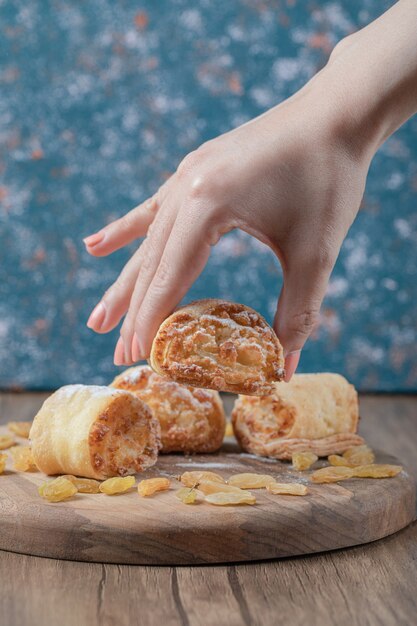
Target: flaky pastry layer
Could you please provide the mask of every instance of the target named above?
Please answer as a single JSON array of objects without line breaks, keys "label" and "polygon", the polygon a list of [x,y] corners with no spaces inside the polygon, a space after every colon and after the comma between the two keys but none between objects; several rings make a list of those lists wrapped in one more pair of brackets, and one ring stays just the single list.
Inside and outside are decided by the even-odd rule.
[{"label": "flaky pastry layer", "polygon": [[241,396],[236,400],[232,414],[233,427],[237,439],[244,450],[258,455],[284,459],[289,459],[294,451],[311,451],[320,456],[339,453],[354,445],[360,445],[364,441],[356,433],[359,418],[357,393],[352,385],[339,374],[318,374],[294,375],[290,383],[277,383],[272,394],[261,398],[253,398]]},{"label": "flaky pastry layer", "polygon": [[160,426],[147,405],[133,394],[127,391],[95,386],[71,385],[61,388],[47,399],[35,417],[30,433],[33,455],[38,468],[47,474],[69,474],[99,479],[115,476],[123,476],[140,472],[151,466],[156,462],[160,444]]},{"label": "flaky pastry layer", "polygon": [[216,390],[200,389],[180,384],[157,375],[149,366],[139,366],[130,368],[115,378],[111,385],[120,389],[126,389],[134,393],[145,402],[151,408],[154,415],[159,421],[161,428],[162,452],[206,453],[213,452],[219,449],[223,440],[225,429],[225,416],[222,401]]},{"label": "flaky pastry layer", "polygon": [[192,303],[177,310],[163,322],[153,342],[150,358],[150,365],[159,374],[181,383],[197,387],[260,396],[271,393],[275,382],[283,379],[284,373],[283,350],[273,330],[259,314],[245,305],[218,300],[207,299]]}]

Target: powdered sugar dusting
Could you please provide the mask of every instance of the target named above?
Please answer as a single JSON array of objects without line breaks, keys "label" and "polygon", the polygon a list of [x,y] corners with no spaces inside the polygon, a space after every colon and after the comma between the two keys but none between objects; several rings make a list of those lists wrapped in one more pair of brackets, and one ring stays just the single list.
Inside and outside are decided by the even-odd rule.
[{"label": "powdered sugar dusting", "polygon": [[64,398],[70,398],[80,391],[87,390],[89,391],[90,397],[110,397],[118,395],[125,393],[130,393],[123,390],[120,390],[104,386],[100,386],[94,385],[88,386],[80,384],[78,384],[63,386],[55,392]]},{"label": "powdered sugar dusting", "polygon": [[124,372],[122,374],[122,380],[127,382],[131,384],[133,384],[137,383],[143,370],[150,369],[146,366],[137,366],[139,367],[134,367],[130,368]]},{"label": "powdered sugar dusting", "polygon": [[[147,365],[133,367],[128,369],[120,375],[116,384],[123,382],[133,386],[139,381],[142,372],[150,373],[146,384],[140,391],[145,391],[152,388],[153,384],[158,385],[164,385],[170,392],[173,405],[179,400],[199,413],[203,408],[208,411],[212,411],[213,397],[217,393],[211,390],[189,387],[158,375]],[[158,394],[158,387],[156,387],[156,394]],[[132,389],[133,393],[136,390]]]},{"label": "powdered sugar dusting", "polygon": [[253,459],[263,463],[270,463],[277,464],[278,460],[274,458],[264,457],[260,457],[256,455],[248,453],[242,453],[239,455],[243,458]]},{"label": "powdered sugar dusting", "polygon": [[185,467],[189,469],[192,467],[208,469],[231,469],[233,466],[228,459],[224,462],[207,462],[203,461],[199,462],[192,459],[188,462],[184,462],[176,463],[176,466],[181,467]]}]

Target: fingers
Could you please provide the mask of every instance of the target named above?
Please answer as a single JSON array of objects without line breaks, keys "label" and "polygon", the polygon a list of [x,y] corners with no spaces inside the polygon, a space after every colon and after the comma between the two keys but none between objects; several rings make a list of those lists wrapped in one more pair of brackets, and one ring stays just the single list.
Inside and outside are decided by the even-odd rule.
[{"label": "fingers", "polygon": [[[298,365],[302,348],[317,323],[320,309],[325,294],[333,263],[321,263],[300,261],[295,267],[287,268],[284,274],[284,284],[280,296],[274,323],[275,330],[284,349],[286,375],[285,380],[289,382]],[[303,259],[296,256],[294,258]]]},{"label": "fingers", "polygon": [[140,267],[141,257],[141,248],[139,248],[125,266],[117,279],[106,292],[103,296],[102,300],[98,303],[92,312],[87,322],[87,326],[98,333],[106,333],[115,328],[127,311]]},{"label": "fingers", "polygon": [[145,236],[159,208],[162,204],[169,190],[169,184],[171,179],[169,179],[152,198],[148,199],[143,203],[133,209],[121,218],[109,224],[98,232],[84,239],[87,250],[92,256],[106,256],[123,247],[140,237]]},{"label": "fingers", "polygon": [[114,361],[115,365],[122,365],[125,363],[124,352],[124,346],[122,337],[119,337],[118,341],[116,345],[114,356]]},{"label": "fingers", "polygon": [[121,218],[109,224],[100,231],[84,240],[87,250],[91,255],[100,257],[108,255],[130,243],[136,239],[145,235],[152,221],[157,210],[157,204],[155,199],[151,198],[126,214]]},{"label": "fingers", "polygon": [[135,360],[149,356],[153,339],[161,323],[172,311],[178,304],[206,265],[210,252],[210,247],[205,226],[197,221],[191,222],[182,216],[178,216],[159,262],[146,291],[143,295],[141,304],[136,315],[135,324],[135,335],[136,349],[134,353]]},{"label": "fingers", "polygon": [[[175,198],[169,198],[158,213],[148,233],[147,237],[141,246],[141,266],[135,281],[135,284],[129,305],[129,309],[121,329],[121,335],[123,340],[124,348],[125,362],[128,363],[132,361],[132,344],[134,337],[135,325],[135,321],[144,296],[160,263],[161,258],[175,221],[176,215],[176,202]],[[135,350],[135,361],[140,358]]]}]

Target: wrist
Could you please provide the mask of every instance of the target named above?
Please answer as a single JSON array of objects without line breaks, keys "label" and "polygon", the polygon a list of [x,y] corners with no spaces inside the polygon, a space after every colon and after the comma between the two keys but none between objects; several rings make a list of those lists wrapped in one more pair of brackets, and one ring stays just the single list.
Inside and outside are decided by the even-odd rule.
[{"label": "wrist", "polygon": [[339,42],[333,51],[326,66],[314,79],[314,90],[320,94],[321,101],[326,101],[327,118],[330,131],[333,140],[339,141],[355,158],[371,160],[381,144],[389,134],[388,129],[388,114],[381,103],[381,94],[377,95],[364,78],[357,73],[352,47],[358,43],[351,41],[351,36]]},{"label": "wrist", "polygon": [[417,3],[413,0],[402,0],[380,18],[366,28],[345,38],[335,47],[326,66],[311,82],[314,89],[321,91],[322,97],[330,101],[334,116],[334,129],[355,152],[371,158],[382,143],[400,126],[417,111],[417,55],[415,45],[415,24],[417,20]]}]

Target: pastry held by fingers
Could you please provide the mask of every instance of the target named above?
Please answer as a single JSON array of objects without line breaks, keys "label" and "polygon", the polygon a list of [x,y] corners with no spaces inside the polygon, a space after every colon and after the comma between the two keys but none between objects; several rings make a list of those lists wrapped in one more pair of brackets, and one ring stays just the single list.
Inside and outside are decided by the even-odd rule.
[{"label": "pastry held by fingers", "polygon": [[225,415],[222,401],[217,391],[206,389],[200,389],[180,384],[158,375],[148,366],[136,366],[128,369],[113,380],[112,386],[121,389],[126,389],[134,393],[150,407],[154,415],[159,421],[161,428],[162,452],[206,453],[213,452],[219,449],[223,440],[225,429]]},{"label": "pastry held by fingers", "polygon": [[342,453],[348,448],[363,443],[363,439],[356,434],[359,416],[357,391],[344,377],[337,374],[324,373],[322,374],[295,374],[289,383],[277,383],[271,395],[260,398],[241,396],[236,400],[232,413],[232,419],[235,436],[243,449],[248,452],[263,456],[289,460],[294,452],[308,451],[320,456]]},{"label": "pastry held by fingers", "polygon": [[46,400],[34,420],[30,433],[33,457],[39,469],[47,474],[65,474],[100,479],[116,476],[124,476],[142,471],[155,464],[160,446],[160,428],[149,407],[132,393],[107,387],[76,385],[69,385],[58,390]]},{"label": "pastry held by fingers", "polygon": [[261,315],[245,305],[220,300],[206,299],[189,304],[177,310],[162,323],[153,342],[150,358],[150,364],[157,373],[178,382],[198,387],[252,395],[265,395],[272,392],[274,383],[283,379],[284,375],[283,350],[274,332]]}]

